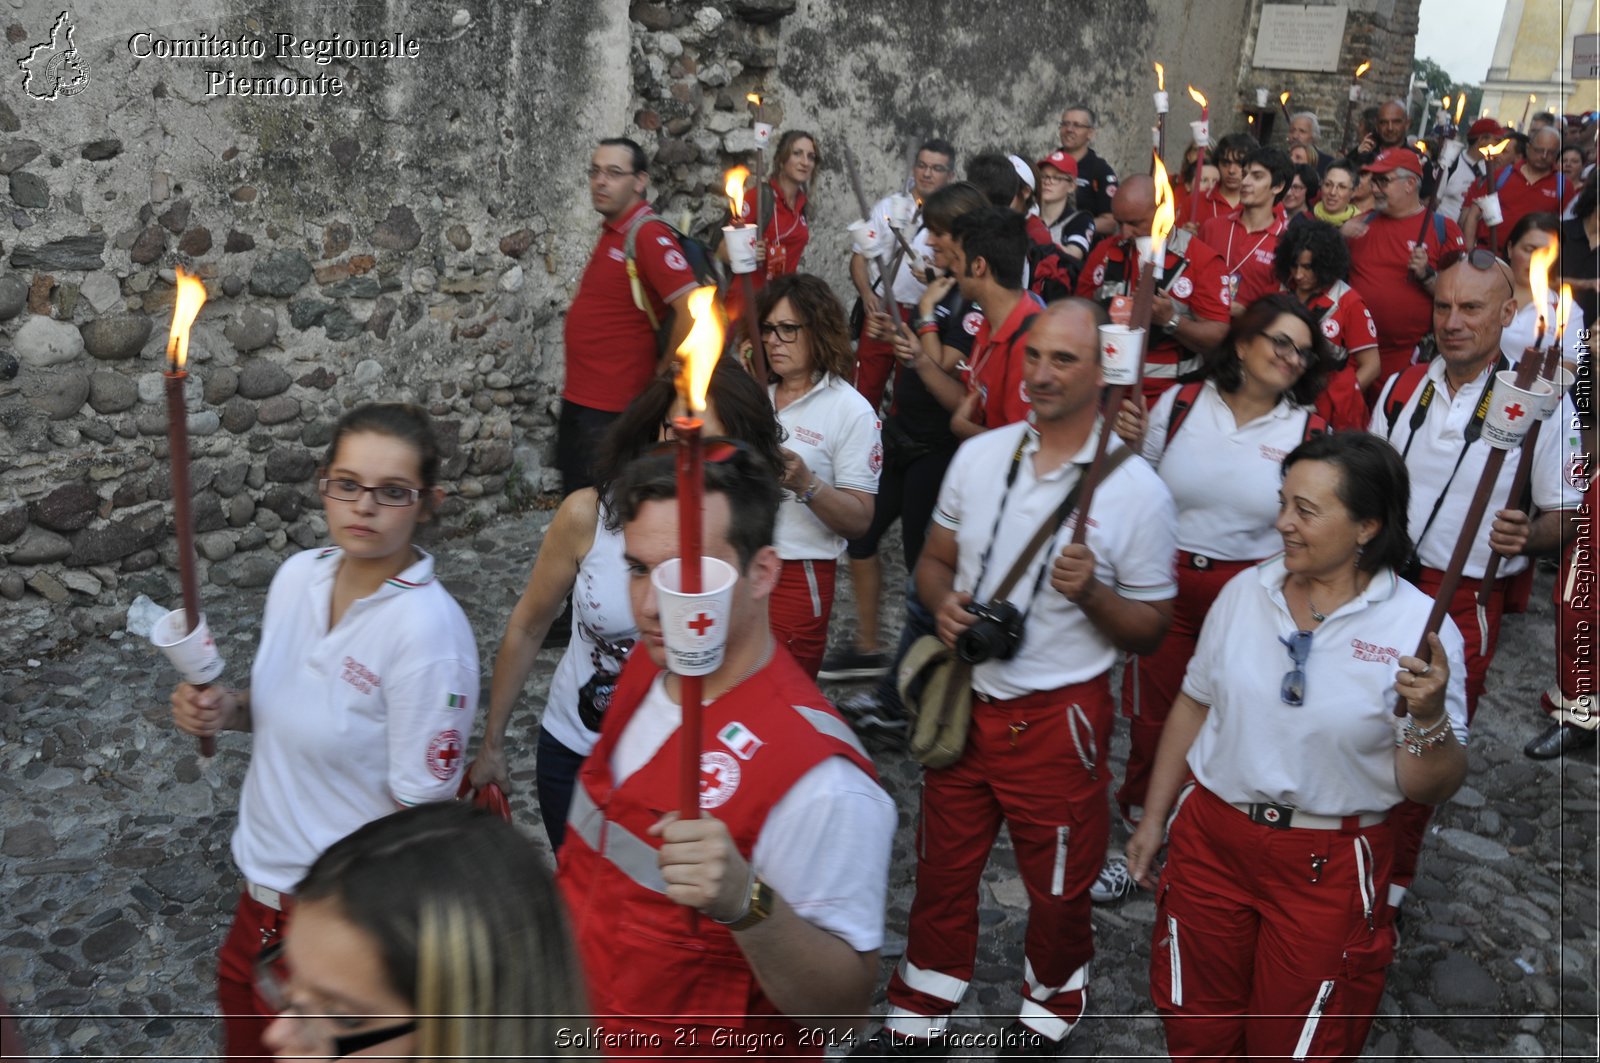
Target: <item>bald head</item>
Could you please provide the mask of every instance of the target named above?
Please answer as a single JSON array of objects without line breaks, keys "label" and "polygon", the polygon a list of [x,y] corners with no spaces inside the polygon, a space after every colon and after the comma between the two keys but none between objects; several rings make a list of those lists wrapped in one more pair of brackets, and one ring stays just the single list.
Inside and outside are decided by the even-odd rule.
[{"label": "bald head", "polygon": [[1404,141],[1408,122],[1408,111],[1399,100],[1389,100],[1380,107],[1376,123],[1376,134],[1380,147],[1396,146]]},{"label": "bald head", "polygon": [[[1047,318],[1059,319],[1062,323],[1075,330],[1085,330],[1097,338],[1099,326],[1110,324],[1109,315],[1104,307],[1089,299],[1077,296],[1067,296],[1051,302],[1038,315],[1041,321]],[[1090,339],[1090,343],[1098,351],[1097,339]]]},{"label": "bald head", "polygon": [[1112,212],[1118,227],[1118,236],[1123,239],[1149,234],[1155,211],[1155,186],[1152,178],[1141,173],[1124,179],[1112,199]]},{"label": "bald head", "polygon": [[1486,269],[1479,269],[1464,257],[1439,274],[1435,285],[1433,315],[1434,332],[1440,353],[1453,377],[1458,381],[1473,378],[1498,353],[1502,330],[1512,321],[1517,308],[1510,267],[1497,259]]}]

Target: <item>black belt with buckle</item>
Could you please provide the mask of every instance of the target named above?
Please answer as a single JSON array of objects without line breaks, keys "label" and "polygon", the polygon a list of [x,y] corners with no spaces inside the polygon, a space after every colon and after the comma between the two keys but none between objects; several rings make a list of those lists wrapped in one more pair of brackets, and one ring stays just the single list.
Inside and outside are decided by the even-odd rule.
[{"label": "black belt with buckle", "polygon": [[1212,559],[1204,555],[1185,552],[1190,567],[1199,571],[1204,571],[1208,570],[1212,567],[1213,563]]}]

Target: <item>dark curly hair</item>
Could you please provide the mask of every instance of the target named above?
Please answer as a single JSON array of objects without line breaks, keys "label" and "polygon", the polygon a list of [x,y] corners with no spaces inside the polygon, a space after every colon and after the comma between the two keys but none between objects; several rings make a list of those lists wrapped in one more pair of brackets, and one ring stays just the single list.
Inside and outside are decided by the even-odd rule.
[{"label": "dark curly hair", "polygon": [[1301,255],[1309,250],[1312,256],[1312,269],[1320,286],[1325,289],[1335,282],[1347,278],[1350,262],[1349,250],[1336,226],[1314,219],[1309,219],[1289,227],[1280,240],[1275,253],[1274,272],[1284,287],[1292,291],[1291,274]]}]

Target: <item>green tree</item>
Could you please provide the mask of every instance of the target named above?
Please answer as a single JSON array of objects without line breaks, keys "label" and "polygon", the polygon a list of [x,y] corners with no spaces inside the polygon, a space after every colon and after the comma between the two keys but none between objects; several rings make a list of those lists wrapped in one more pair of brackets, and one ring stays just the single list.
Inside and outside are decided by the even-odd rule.
[{"label": "green tree", "polygon": [[1426,86],[1422,99],[1412,98],[1410,112],[1411,128],[1416,129],[1423,107],[1427,108],[1429,119],[1427,126],[1432,127],[1432,117],[1438,110],[1444,97],[1450,96],[1452,117],[1455,113],[1459,94],[1466,93],[1467,103],[1462,111],[1463,123],[1469,124],[1481,110],[1482,88],[1459,81],[1432,59],[1418,56],[1412,62],[1418,86]]}]

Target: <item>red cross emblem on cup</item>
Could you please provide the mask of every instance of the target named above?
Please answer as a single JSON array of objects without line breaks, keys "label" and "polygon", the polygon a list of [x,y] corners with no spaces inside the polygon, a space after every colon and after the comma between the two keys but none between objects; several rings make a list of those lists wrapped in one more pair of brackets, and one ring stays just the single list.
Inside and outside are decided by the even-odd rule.
[{"label": "red cross emblem on cup", "polygon": [[1108,357],[1115,357],[1117,350],[1116,346],[1108,343],[1103,350],[1103,354]]},{"label": "red cross emblem on cup", "polygon": [[704,612],[700,612],[692,619],[687,621],[687,625],[697,636],[704,637],[709,629],[715,625],[715,620]]},{"label": "red cross emblem on cup", "polygon": [[1527,413],[1519,404],[1515,403],[1503,409],[1508,420],[1513,422]]}]

